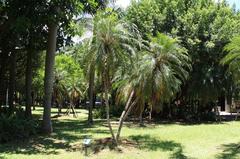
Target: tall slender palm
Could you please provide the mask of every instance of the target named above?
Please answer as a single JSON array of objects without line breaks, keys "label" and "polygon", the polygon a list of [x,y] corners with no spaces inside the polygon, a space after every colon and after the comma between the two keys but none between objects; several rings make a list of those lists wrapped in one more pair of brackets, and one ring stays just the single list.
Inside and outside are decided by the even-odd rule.
[{"label": "tall slender palm", "polygon": [[91,60],[94,64],[97,72],[99,72],[104,92],[104,97],[106,108],[106,113],[108,126],[113,139],[114,143],[117,144],[117,142],[111,125],[109,111],[109,90],[111,87],[111,83],[114,73],[120,64],[124,63],[125,60],[129,58],[131,53],[134,53],[134,49],[132,47],[132,43],[138,41],[134,37],[134,31],[130,32],[129,30],[131,26],[125,22],[118,19],[117,15],[110,11],[112,13],[104,12],[100,12],[95,16],[93,24],[94,26],[93,30],[94,30],[92,39],[91,48],[87,58]]},{"label": "tall slender palm", "polygon": [[95,81],[95,58],[91,59],[88,58],[88,55],[91,54],[92,50],[91,49],[92,43],[92,39],[90,38],[86,38],[81,45],[81,47],[77,49],[79,53],[83,53],[83,56],[80,56],[81,62],[83,64],[84,72],[85,75],[87,80],[88,80],[88,91],[89,98],[88,115],[88,123],[89,125],[93,124],[93,117],[92,112],[94,103],[94,99]]},{"label": "tall slender palm", "polygon": [[140,107],[144,107],[144,103],[149,103],[151,107],[159,105],[159,103],[170,100],[180,89],[180,85],[185,81],[188,76],[188,72],[191,67],[190,60],[187,53],[185,49],[181,47],[177,44],[177,40],[170,38],[163,34],[157,34],[157,37],[150,37],[150,41],[148,49],[143,51],[136,56],[136,61],[133,66],[131,70],[122,78],[120,78],[120,82],[122,86],[120,91],[120,95],[128,96],[128,100],[124,110],[120,118],[118,130],[116,137],[117,141],[119,139],[122,126],[124,120],[133,107],[137,104]]}]

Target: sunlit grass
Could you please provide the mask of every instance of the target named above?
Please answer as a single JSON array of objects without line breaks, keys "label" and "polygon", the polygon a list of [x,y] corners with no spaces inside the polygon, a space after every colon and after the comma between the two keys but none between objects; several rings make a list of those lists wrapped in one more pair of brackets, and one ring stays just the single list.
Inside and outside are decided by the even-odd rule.
[{"label": "sunlit grass", "polygon": [[[240,134],[240,121],[234,121],[232,122],[228,122],[220,123],[192,125],[171,123],[173,124],[146,124],[146,127],[139,127],[138,124],[129,123],[123,128],[122,137],[132,141],[138,145],[124,145],[120,146],[120,150],[112,150],[106,148],[94,154],[91,150],[87,158],[111,158],[124,158],[135,159],[144,158],[161,159],[167,158],[186,159],[184,158],[211,159],[215,158],[222,159],[229,159],[240,158]],[[78,110],[78,118],[74,118],[71,116],[64,116],[57,118],[53,118],[54,133],[50,137],[44,136],[34,137],[29,141],[0,145],[0,159],[4,158],[23,159],[43,159],[54,158],[58,159],[86,158],[82,150],[82,140],[87,137],[94,139],[110,137],[106,123],[100,120],[95,120],[95,124],[91,126],[88,126],[86,121],[87,117],[87,110]],[[35,116],[40,118],[42,113],[41,107],[34,111]],[[52,117],[56,115],[57,110],[53,109]]]}]

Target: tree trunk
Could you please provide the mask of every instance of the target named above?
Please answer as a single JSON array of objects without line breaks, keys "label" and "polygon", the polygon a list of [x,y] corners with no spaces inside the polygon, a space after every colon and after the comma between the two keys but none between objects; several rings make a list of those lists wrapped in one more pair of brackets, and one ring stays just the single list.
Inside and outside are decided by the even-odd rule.
[{"label": "tree trunk", "polygon": [[217,105],[214,107],[214,108],[216,116],[216,120],[220,122],[221,122],[221,119],[220,112]]},{"label": "tree trunk", "polygon": [[35,106],[36,102],[35,104],[35,98],[36,100],[35,95],[33,91],[31,92],[32,102],[33,110],[35,110]]},{"label": "tree trunk", "polygon": [[104,89],[104,97],[106,108],[106,114],[108,126],[111,134],[112,135],[113,143],[117,145],[117,142],[112,128],[110,118],[110,112],[109,114],[110,110],[109,104],[108,93],[108,88],[110,87],[106,86],[109,84],[107,84],[108,82],[106,81],[106,75],[105,75],[102,77],[105,78],[104,80],[103,78]]},{"label": "tree trunk", "polygon": [[7,58],[6,54],[8,53],[3,49],[2,48],[2,53],[0,55],[0,107],[5,104],[6,89],[5,78],[6,68]]},{"label": "tree trunk", "polygon": [[46,54],[45,69],[44,88],[44,103],[43,122],[42,129],[44,134],[49,134],[53,131],[52,127],[51,118],[51,107],[53,87],[54,73],[55,54],[56,48],[56,44],[57,32],[58,28],[56,24],[51,24],[49,27],[48,47],[47,50]]},{"label": "tree trunk", "polygon": [[130,109],[130,105],[134,95],[134,91],[132,91],[126,104],[124,111],[123,111],[119,120],[118,131],[117,130],[116,140],[119,141],[119,139],[120,135],[124,120],[125,120],[128,114],[131,110]]},{"label": "tree trunk", "polygon": [[168,114],[168,118],[171,119],[172,119],[172,109],[170,101],[168,104],[168,111],[169,109]]},{"label": "tree trunk", "polygon": [[10,70],[9,88],[9,94],[8,98],[9,104],[9,108],[10,112],[13,112],[14,110],[14,94],[15,90],[16,78],[16,54],[15,52],[11,52],[10,59],[11,63]]},{"label": "tree trunk", "polygon": [[25,91],[26,95],[25,93],[26,99],[26,105],[25,114],[27,118],[31,118],[32,114],[31,110],[32,100],[33,100],[32,97],[32,93],[31,95],[32,89],[32,55],[33,53],[31,49],[29,49],[27,53],[27,59],[26,74],[25,85],[26,93]]},{"label": "tree trunk", "polygon": [[101,93],[101,104],[103,107],[104,103],[103,91]]},{"label": "tree trunk", "polygon": [[152,112],[153,106],[151,105],[149,105],[149,122],[151,122],[152,118]]},{"label": "tree trunk", "polygon": [[94,84],[95,72],[95,68],[93,64],[91,64],[90,69],[89,85],[89,101],[90,99],[89,103],[89,107],[88,118],[88,123],[91,124],[93,123],[92,111],[94,103]]},{"label": "tree trunk", "polygon": [[139,125],[142,126],[144,125],[143,120],[143,111],[141,111],[139,117]]}]

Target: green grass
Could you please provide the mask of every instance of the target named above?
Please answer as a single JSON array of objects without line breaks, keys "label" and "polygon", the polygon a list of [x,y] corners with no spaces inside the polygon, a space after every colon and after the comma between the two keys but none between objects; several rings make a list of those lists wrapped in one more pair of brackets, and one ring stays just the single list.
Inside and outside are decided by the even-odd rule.
[{"label": "green grass", "polygon": [[[146,124],[146,127],[139,127],[138,124],[131,123],[127,123],[122,132],[123,138],[134,141],[135,145],[121,145],[118,150],[112,150],[107,147],[101,150],[97,153],[90,152],[88,157],[84,157],[82,149],[82,142],[85,137],[89,137],[95,139],[110,137],[108,129],[105,122],[100,120],[96,120],[94,125],[90,127],[86,124],[87,114],[86,110],[78,110],[78,117],[77,119],[70,116],[66,116],[53,119],[54,133],[50,136],[38,136],[34,137],[28,141],[17,142],[0,145],[0,159],[50,159],[95,158],[93,159],[113,158],[117,159],[121,158],[138,159],[142,158],[159,159],[171,158],[178,159],[230,159],[240,158],[240,122],[238,121],[218,123],[190,125],[184,124],[172,123]],[[41,117],[42,109],[38,108],[34,113],[35,117]],[[53,115],[56,115],[56,109],[53,109]],[[115,128],[117,124],[113,124]]]}]

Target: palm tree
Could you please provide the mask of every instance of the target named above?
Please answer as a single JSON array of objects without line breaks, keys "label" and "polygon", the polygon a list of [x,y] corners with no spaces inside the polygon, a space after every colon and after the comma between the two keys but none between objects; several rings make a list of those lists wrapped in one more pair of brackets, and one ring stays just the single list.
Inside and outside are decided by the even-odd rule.
[{"label": "palm tree", "polygon": [[137,105],[139,107],[144,107],[145,103],[149,103],[151,107],[157,106],[161,103],[170,100],[180,89],[180,85],[185,81],[188,76],[188,72],[191,67],[190,60],[187,53],[185,49],[178,45],[177,40],[169,37],[163,34],[158,33],[156,37],[150,37],[150,41],[148,49],[140,52],[135,58],[136,61],[131,68],[132,68],[122,79],[120,76],[120,96],[128,96],[128,100],[126,104],[125,109],[120,117],[118,131],[116,136],[116,140],[119,140],[120,134],[124,119],[125,119],[133,107]]},{"label": "palm tree", "polygon": [[231,42],[225,46],[224,50],[228,52],[228,54],[222,59],[220,63],[223,65],[227,65],[229,66],[229,70],[234,76],[237,81],[239,79],[240,65],[240,35],[235,37],[231,40]]},{"label": "palm tree", "polygon": [[88,39],[84,39],[79,48],[77,48],[78,55],[80,55],[80,57],[77,57],[80,59],[80,63],[82,63],[84,70],[84,74],[88,83],[88,92],[89,98],[88,115],[88,123],[89,125],[93,124],[93,117],[92,112],[94,103],[94,99],[95,81],[95,62],[94,64],[95,59],[89,59],[88,57],[89,53],[91,56],[92,49],[91,51],[92,43],[91,38],[86,38]]},{"label": "palm tree", "polygon": [[95,17],[93,23],[94,28],[92,40],[91,44],[91,48],[87,56],[87,59],[91,59],[91,64],[94,64],[96,71],[99,73],[103,87],[104,93],[104,97],[106,108],[106,113],[108,126],[114,143],[117,144],[117,143],[111,124],[109,112],[109,90],[112,84],[112,78],[117,68],[127,59],[132,55],[130,54],[135,52],[132,46],[133,42],[137,42],[134,35],[134,28],[131,33],[129,30],[132,27],[124,21],[120,21],[115,13],[111,11],[109,12],[99,12]]},{"label": "palm tree", "polygon": [[95,74],[95,67],[93,62],[90,66],[89,71],[89,108],[88,119],[88,123],[91,125],[93,122],[93,118],[92,111],[94,103],[94,91],[95,85],[94,87],[95,82],[94,84]]}]

